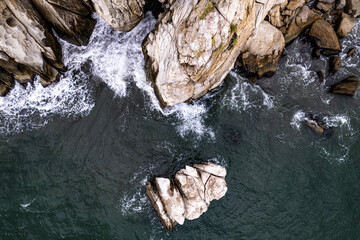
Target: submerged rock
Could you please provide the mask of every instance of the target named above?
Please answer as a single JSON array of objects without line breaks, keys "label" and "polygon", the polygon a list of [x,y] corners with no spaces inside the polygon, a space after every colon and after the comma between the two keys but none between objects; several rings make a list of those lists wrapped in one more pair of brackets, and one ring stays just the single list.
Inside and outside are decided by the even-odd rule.
[{"label": "submerged rock", "polygon": [[335,84],[332,86],[330,91],[331,93],[344,95],[353,96],[358,88],[359,86],[360,81],[359,77],[353,76],[351,77],[349,77],[339,83]]},{"label": "submerged rock", "polygon": [[329,73],[333,75],[334,74],[336,73],[341,66],[342,64],[341,58],[337,56],[330,58],[330,60]]},{"label": "submerged rock", "polygon": [[208,163],[195,164],[193,167],[187,166],[176,173],[174,181],[166,178],[156,178],[154,182],[146,182],[146,193],[157,214],[165,228],[170,231],[178,224],[182,225],[185,219],[191,220],[199,218],[204,212],[206,212],[211,201],[215,199],[218,200],[226,194],[227,190],[227,186],[225,180],[226,172],[225,168],[215,164],[207,162]]},{"label": "submerged rock", "polygon": [[275,72],[277,68],[278,62],[285,46],[285,42],[284,37],[280,30],[279,30],[268,22],[264,20],[259,26],[256,30],[253,36],[248,39],[245,45],[243,53],[238,57],[237,64],[244,67],[248,71],[252,73],[256,73],[260,77],[266,74]]},{"label": "submerged rock", "polygon": [[145,58],[148,79],[153,81],[156,94],[163,106],[171,106],[192,99],[198,99],[221,84],[223,80],[233,67],[236,60],[253,31],[262,21],[271,7],[278,2],[272,0],[254,1],[250,0],[238,1],[227,1],[223,0],[211,1],[206,0],[188,1],[168,1],[166,10],[160,17],[156,28],[146,38],[143,43],[143,51]]},{"label": "submerged rock", "polygon": [[353,56],[355,52],[355,48],[352,48],[348,50],[347,54],[347,58],[352,57]]},{"label": "submerged rock", "polygon": [[143,11],[145,4],[145,0],[92,0],[94,7],[96,11],[99,15],[101,17],[110,25],[115,29],[121,31],[126,32],[132,30],[142,19],[144,15]]},{"label": "submerged rock", "polygon": [[326,21],[322,19],[318,20],[317,20],[313,23],[309,33],[309,35],[313,37],[315,40],[316,45],[320,48],[330,49],[335,50],[340,50],[340,46],[338,38],[332,26]]},{"label": "submerged rock", "polygon": [[316,133],[319,134],[326,134],[330,133],[333,129],[333,128],[329,126],[324,122],[319,119],[318,118],[311,115],[308,115],[304,120],[305,124],[312,130]]}]

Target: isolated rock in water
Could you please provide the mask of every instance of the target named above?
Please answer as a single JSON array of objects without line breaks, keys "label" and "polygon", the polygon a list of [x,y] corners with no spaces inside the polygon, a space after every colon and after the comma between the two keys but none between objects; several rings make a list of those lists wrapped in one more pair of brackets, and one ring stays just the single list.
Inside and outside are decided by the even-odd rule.
[{"label": "isolated rock in water", "polygon": [[153,81],[156,94],[163,106],[171,106],[192,99],[200,98],[209,91],[219,86],[225,77],[233,67],[236,59],[252,32],[262,21],[271,7],[278,2],[274,0],[251,1],[253,0],[235,1],[219,0],[215,1],[201,0],[192,1],[181,0],[168,2],[166,11],[161,14],[156,28],[146,38],[143,43],[143,48],[148,78]]},{"label": "isolated rock in water", "polygon": [[336,32],[339,37],[343,37],[347,36],[348,32],[349,34],[350,32],[354,26],[355,22],[355,17],[349,15],[345,13],[342,13],[340,21],[338,25],[337,31]]},{"label": "isolated rock in water", "polygon": [[323,122],[320,120],[311,116],[309,116],[304,119],[306,125],[314,131],[315,133],[320,134],[327,133],[331,128]]},{"label": "isolated rock in water", "polygon": [[126,32],[132,30],[142,19],[144,15],[143,10],[145,4],[145,0],[92,0],[94,7],[96,11],[99,15],[101,17],[110,25],[115,29],[121,31]]},{"label": "isolated rock in water", "polygon": [[335,50],[340,50],[340,46],[338,38],[334,30],[330,24],[326,21],[322,19],[318,20],[316,20],[311,27],[309,35],[315,38],[316,43],[319,48],[323,48]]},{"label": "isolated rock in water", "polygon": [[330,92],[336,94],[340,94],[344,95],[353,96],[358,88],[359,86],[360,80],[358,77],[352,76],[353,77],[349,77],[339,83],[332,86]]},{"label": "isolated rock in water", "polygon": [[285,42],[288,43],[293,40],[307,27],[314,23],[315,20],[321,19],[321,16],[315,13],[306,6],[305,6],[300,9],[300,10],[297,15],[293,18],[286,31],[285,36]]},{"label": "isolated rock in water", "polygon": [[332,75],[336,73],[341,66],[342,64],[341,58],[337,56],[330,58],[330,64],[329,68],[330,67],[329,71]]},{"label": "isolated rock in water", "polygon": [[237,64],[244,67],[248,71],[252,73],[256,73],[260,77],[267,73],[274,73],[277,68],[278,62],[285,46],[285,42],[284,37],[280,30],[279,30],[268,22],[264,20],[255,31],[254,35],[249,38],[246,42],[243,53],[238,57]]},{"label": "isolated rock in water", "polygon": [[[60,45],[51,33],[46,24],[33,6],[29,0],[23,0],[19,1],[13,0],[5,0],[0,2],[0,66],[10,73],[16,74],[23,79],[31,79],[34,72],[40,75],[43,85],[46,85],[58,79],[59,74],[59,70],[63,70],[62,54]],[[21,69],[16,68],[26,66]]]},{"label": "isolated rock in water", "polygon": [[348,13],[356,17],[360,16],[360,0],[347,0],[346,11]]},{"label": "isolated rock in water", "polygon": [[195,164],[193,167],[187,166],[176,173],[174,181],[166,178],[156,178],[154,182],[147,182],[146,187],[146,193],[157,213],[161,221],[167,230],[170,231],[174,228],[176,224],[183,224],[185,218],[191,220],[198,218],[205,212],[206,212],[211,201],[215,199],[218,200],[226,194],[227,186],[225,181],[226,171],[224,167],[211,163],[203,163],[199,164]]},{"label": "isolated rock in water", "polygon": [[355,52],[355,48],[353,48],[349,49],[349,51],[347,53],[347,58],[350,57],[352,57],[353,56]]},{"label": "isolated rock in water", "polygon": [[181,193],[184,198],[185,206],[185,218],[189,220],[193,220],[199,218],[202,213],[206,212],[210,203],[209,198],[205,199],[205,187],[203,183],[200,175],[198,171],[194,168],[186,166],[186,168],[181,170],[176,173],[175,180],[176,184],[180,190]]},{"label": "isolated rock in water", "polygon": [[320,82],[322,83],[324,80],[324,76],[322,71],[317,71],[316,73],[318,77]]},{"label": "isolated rock in water", "polygon": [[93,10],[89,1],[90,0],[32,0],[35,6],[41,14],[46,20],[55,30],[58,35],[69,42],[78,45],[86,45],[88,42],[93,30],[96,23],[96,20],[91,17]]}]

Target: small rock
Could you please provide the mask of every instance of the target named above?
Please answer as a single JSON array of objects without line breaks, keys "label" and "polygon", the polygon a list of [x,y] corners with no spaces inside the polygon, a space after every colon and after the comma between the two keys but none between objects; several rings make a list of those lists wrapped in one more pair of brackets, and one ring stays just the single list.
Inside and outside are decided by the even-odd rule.
[{"label": "small rock", "polygon": [[349,15],[345,13],[342,13],[341,16],[341,18],[336,32],[339,37],[344,37],[351,31],[354,26],[355,22],[355,17]]},{"label": "small rock", "polygon": [[332,75],[336,73],[341,66],[342,65],[341,58],[337,56],[330,58],[329,73]]},{"label": "small rock", "polygon": [[348,58],[353,56],[355,52],[355,48],[351,48],[347,53],[347,58]]},{"label": "small rock", "polygon": [[317,71],[319,72],[316,72],[320,82],[322,83],[324,79],[324,76],[322,71]]},{"label": "small rock", "polygon": [[304,120],[305,124],[315,132],[315,133],[320,134],[324,134],[329,133],[332,129],[327,124],[316,117],[309,115]]},{"label": "small rock", "polygon": [[330,91],[331,93],[344,95],[353,96],[358,88],[359,86],[360,80],[358,77],[354,76],[350,77],[349,77],[339,83],[335,84],[332,86]]},{"label": "small rock", "polygon": [[324,20],[320,19],[315,21],[312,26],[309,35],[313,37],[314,37],[316,43],[319,48],[323,48],[335,50],[340,50],[340,46],[338,38],[334,30],[330,24]]},{"label": "small rock", "polygon": [[327,56],[331,56],[338,55],[340,52],[340,50],[324,49],[322,49],[321,52],[322,55]]}]

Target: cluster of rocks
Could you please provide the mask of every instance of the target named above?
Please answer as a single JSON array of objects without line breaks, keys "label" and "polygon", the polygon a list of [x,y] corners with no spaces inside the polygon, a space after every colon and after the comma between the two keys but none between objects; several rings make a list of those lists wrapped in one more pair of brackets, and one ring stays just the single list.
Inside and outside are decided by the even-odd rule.
[{"label": "cluster of rocks", "polygon": [[[360,15],[360,0],[319,0],[315,2],[307,0],[287,0],[272,7],[264,21],[256,31],[253,36],[249,38],[244,49],[237,60],[237,65],[242,67],[250,73],[255,74],[259,77],[272,74],[276,71],[277,63],[286,44],[291,43],[300,33],[305,32],[314,44],[314,57],[319,58],[321,54],[325,56],[329,56],[330,65],[329,74],[333,75],[341,66],[341,59],[338,55],[342,50],[338,39],[345,37],[354,28],[355,18]],[[331,87],[331,92],[339,94],[353,95],[358,87],[358,77],[350,77],[351,81],[347,79]],[[325,78],[322,71],[318,71],[317,73],[321,81]],[[355,49],[350,49],[348,53],[348,58],[354,54]]]},{"label": "cluster of rocks", "polygon": [[312,130],[316,133],[319,134],[324,134],[328,135],[332,133],[333,129],[333,128],[329,126],[323,121],[319,118],[319,117],[308,114],[309,115],[304,118],[304,123]]},{"label": "cluster of rocks", "polygon": [[177,172],[174,179],[162,178],[158,177],[152,182],[146,182],[146,193],[157,214],[165,228],[170,231],[178,224],[183,224],[185,219],[192,220],[199,218],[203,213],[207,211],[211,201],[215,199],[218,200],[226,194],[227,190],[227,186],[225,181],[226,171],[224,167],[208,162],[203,162],[205,163],[195,164],[193,167],[187,166],[183,169]]},{"label": "cluster of rocks", "polygon": [[7,94],[14,84],[15,80],[24,85],[33,81],[35,74],[40,76],[42,85],[45,86],[59,79],[62,72],[67,71],[62,60],[62,51],[59,43],[52,33],[51,28],[55,31],[59,37],[75,45],[86,45],[88,42],[96,22],[90,15],[96,11],[104,20],[118,30],[123,31],[129,31],[139,23],[143,16],[143,9],[145,4],[145,0],[129,0],[125,1],[121,0],[0,0],[0,95],[3,96]]}]

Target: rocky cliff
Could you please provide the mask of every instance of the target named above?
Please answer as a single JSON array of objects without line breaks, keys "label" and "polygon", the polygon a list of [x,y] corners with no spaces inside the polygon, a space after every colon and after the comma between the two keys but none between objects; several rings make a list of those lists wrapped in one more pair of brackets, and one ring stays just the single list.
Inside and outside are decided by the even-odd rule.
[{"label": "rocky cliff", "polygon": [[145,56],[146,68],[149,79],[153,81],[156,93],[163,106],[171,106],[192,99],[200,98],[208,92],[220,85],[223,80],[233,67],[237,57],[243,49],[246,42],[255,29],[263,20],[272,6],[279,3],[273,0],[252,1],[254,0],[232,1],[221,0],[213,1],[206,0],[194,1],[178,0],[180,1],[167,1],[165,13],[160,16],[157,26],[146,38],[143,43],[143,51]]}]

